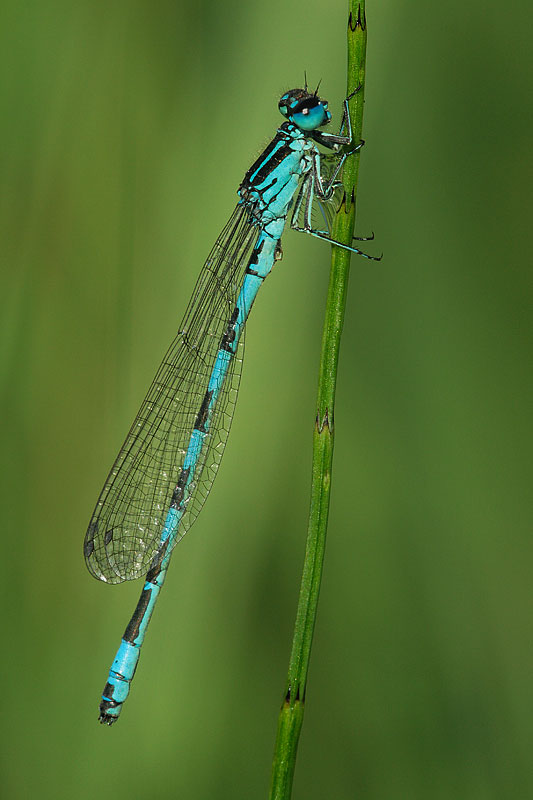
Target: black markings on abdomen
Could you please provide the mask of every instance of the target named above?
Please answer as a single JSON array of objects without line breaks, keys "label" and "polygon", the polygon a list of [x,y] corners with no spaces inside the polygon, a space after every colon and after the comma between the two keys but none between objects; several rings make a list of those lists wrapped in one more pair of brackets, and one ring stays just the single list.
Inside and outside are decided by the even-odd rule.
[{"label": "black markings on abdomen", "polygon": [[254,276],[259,277],[264,281],[264,276],[259,275],[258,271],[254,268],[258,265],[259,257],[263,249],[265,242],[264,238],[254,249],[251,256],[244,274],[249,274]]},{"label": "black markings on abdomen", "polygon": [[227,328],[221,339],[220,349],[234,354],[233,345],[235,338],[235,327],[239,314],[239,310],[236,306],[233,311]]},{"label": "black markings on abdomen", "polygon": [[205,394],[199,411],[194,425],[194,429],[204,433],[206,432],[206,426],[208,418],[209,411],[209,407],[213,393],[213,390],[207,390]]},{"label": "black markings on abdomen", "polygon": [[190,467],[182,469],[179,476],[178,481],[172,496],[170,506],[172,508],[180,509],[184,498],[185,490],[190,473]]},{"label": "black markings on abdomen", "polygon": [[142,592],[133,615],[123,635],[123,639],[131,644],[135,644],[135,639],[139,636],[140,625],[150,601],[152,590],[151,588],[145,589]]},{"label": "black markings on abdomen", "polygon": [[158,577],[161,571],[161,566],[167,551],[169,544],[169,539],[168,537],[156,553],[152,560],[149,571],[146,576],[146,582],[155,584]]}]

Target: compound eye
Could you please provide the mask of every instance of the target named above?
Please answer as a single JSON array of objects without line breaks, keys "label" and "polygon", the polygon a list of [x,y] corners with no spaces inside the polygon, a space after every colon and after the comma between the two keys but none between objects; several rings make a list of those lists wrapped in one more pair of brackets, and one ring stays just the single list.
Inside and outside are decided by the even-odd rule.
[{"label": "compound eye", "polygon": [[319,102],[312,105],[309,104],[303,105],[292,114],[292,119],[297,126],[303,130],[311,131],[325,124],[329,119],[329,114],[322,103]]}]

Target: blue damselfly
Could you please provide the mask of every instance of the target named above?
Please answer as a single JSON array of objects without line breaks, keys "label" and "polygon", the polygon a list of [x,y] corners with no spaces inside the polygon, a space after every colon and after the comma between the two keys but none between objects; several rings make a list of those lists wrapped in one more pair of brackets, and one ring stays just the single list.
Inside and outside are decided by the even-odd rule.
[{"label": "blue damselfly", "polygon": [[[100,706],[100,722],[111,724],[118,718],[136,668],[146,630],[167,571],[172,551],[196,518],[212,486],[229,431],[241,372],[244,325],[259,289],[276,261],[282,258],[281,238],[291,206],[291,228],[331,242],[329,224],[339,204],[340,174],[347,155],[361,148],[362,142],[353,145],[347,98],[338,135],[317,130],[331,121],[327,102],[305,87],[284,93],[278,107],[286,119],[268,146],[247,172],[240,186],[237,206],[213,247],[197,281],[182,324],[161,365],[104,485],[85,536],[84,551],[88,568],[95,577],[110,584],[145,576],[145,583],[136,609],[125,631],[106,684]],[[371,259],[356,248],[336,242],[340,246]],[[330,155],[321,155],[317,144],[329,149]],[[317,210],[321,221],[317,227],[312,223]]]}]

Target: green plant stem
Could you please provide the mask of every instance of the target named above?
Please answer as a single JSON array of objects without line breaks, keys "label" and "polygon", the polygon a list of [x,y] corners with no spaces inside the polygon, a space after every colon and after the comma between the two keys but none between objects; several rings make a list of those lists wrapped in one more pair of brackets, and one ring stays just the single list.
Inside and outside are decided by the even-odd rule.
[{"label": "green plant stem", "polygon": [[[330,497],[334,430],[334,406],[338,360],[345,310],[351,252],[333,245],[331,267],[321,351],[316,421],[314,426],[311,501],[306,550],[285,695],[279,717],[273,764],[270,800],[290,800],[298,742],[303,719],[307,674],[318,603],[323,564]],[[363,111],[366,46],[366,26],[364,1],[349,0],[347,97],[360,85],[360,89],[348,103],[354,143],[361,139]],[[332,238],[346,244],[352,244],[355,220],[355,200],[359,162],[359,151],[348,158],[343,168],[344,198],[333,225]]]}]

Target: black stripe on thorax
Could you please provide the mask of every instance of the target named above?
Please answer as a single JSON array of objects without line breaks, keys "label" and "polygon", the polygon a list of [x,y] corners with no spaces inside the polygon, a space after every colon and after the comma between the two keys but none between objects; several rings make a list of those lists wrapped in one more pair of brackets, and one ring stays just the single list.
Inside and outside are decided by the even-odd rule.
[{"label": "black stripe on thorax", "polygon": [[[271,172],[276,169],[279,165],[292,151],[290,145],[292,141],[283,131],[278,133],[263,152],[246,173],[242,182],[243,186],[254,187],[260,185],[266,180]],[[278,146],[280,142],[283,142],[282,146]]]}]

